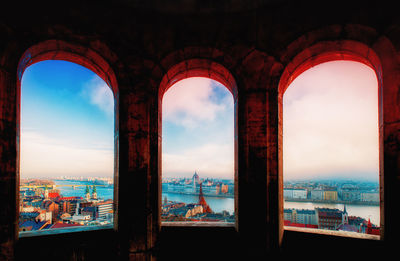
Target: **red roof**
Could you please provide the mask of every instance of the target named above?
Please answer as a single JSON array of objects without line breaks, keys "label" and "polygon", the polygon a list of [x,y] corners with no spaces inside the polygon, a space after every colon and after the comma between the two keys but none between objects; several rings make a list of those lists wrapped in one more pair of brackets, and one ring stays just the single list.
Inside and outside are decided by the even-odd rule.
[{"label": "red roof", "polygon": [[59,193],[55,192],[53,193],[48,193],[49,197],[52,198],[56,198],[61,197]]}]

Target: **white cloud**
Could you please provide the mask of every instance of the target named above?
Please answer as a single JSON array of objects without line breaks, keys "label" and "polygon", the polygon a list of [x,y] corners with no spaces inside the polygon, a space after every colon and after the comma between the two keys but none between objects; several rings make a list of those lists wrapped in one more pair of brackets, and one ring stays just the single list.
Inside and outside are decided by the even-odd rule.
[{"label": "white cloud", "polygon": [[303,73],[289,87],[284,96],[283,127],[283,155],[284,173],[286,178],[298,178],[310,176],[322,176],[334,173],[362,173],[375,174],[377,179],[379,157],[377,87],[376,77],[372,69],[362,64],[351,62],[333,62],[319,65]]},{"label": "white cloud", "polygon": [[62,175],[77,176],[113,176],[114,155],[112,150],[89,148],[84,148],[68,141],[52,139],[31,131],[24,131],[21,135],[21,146],[20,157],[21,177],[44,176],[58,176]]},{"label": "white cloud", "polygon": [[89,99],[90,103],[96,106],[103,111],[108,115],[113,115],[114,111],[114,99],[112,91],[108,85],[100,78],[96,75],[92,80],[85,85],[82,93],[84,97]]},{"label": "white cloud", "polygon": [[218,113],[226,110],[227,103],[216,103],[210,98],[213,94],[212,80],[207,78],[194,77],[182,80],[173,85],[164,95],[162,103],[163,103],[163,120],[172,122],[179,125],[190,128],[196,127],[203,122],[211,121],[215,119]]}]

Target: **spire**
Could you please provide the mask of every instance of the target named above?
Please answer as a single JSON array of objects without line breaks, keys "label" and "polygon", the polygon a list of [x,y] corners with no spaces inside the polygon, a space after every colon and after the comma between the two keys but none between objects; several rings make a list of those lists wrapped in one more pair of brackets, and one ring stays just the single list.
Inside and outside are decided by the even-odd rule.
[{"label": "spire", "polygon": [[92,193],[97,193],[97,190],[95,185],[93,185],[93,188]]},{"label": "spire", "polygon": [[90,186],[86,185],[85,194],[91,193],[90,192],[89,187]]},{"label": "spire", "polygon": [[204,197],[202,189],[202,182],[200,182],[200,187],[199,198],[199,202],[198,204],[202,205],[203,209],[203,213],[212,213],[212,211],[208,204],[207,203]]},{"label": "spire", "polygon": [[348,224],[348,214],[346,209],[346,205],[344,203],[344,208],[342,216],[342,220],[343,224]]},{"label": "spire", "polygon": [[366,233],[368,234],[372,234],[372,225],[370,219],[371,218],[368,218],[367,229]]}]

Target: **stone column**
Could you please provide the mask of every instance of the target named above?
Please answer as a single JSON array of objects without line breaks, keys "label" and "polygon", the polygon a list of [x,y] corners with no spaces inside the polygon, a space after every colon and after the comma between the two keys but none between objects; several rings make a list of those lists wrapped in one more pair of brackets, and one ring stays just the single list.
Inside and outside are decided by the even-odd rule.
[{"label": "stone column", "polygon": [[16,87],[16,73],[10,73],[0,66],[0,196],[1,200],[0,231],[0,260],[14,260],[14,250],[15,240],[17,233],[16,229],[18,220],[17,215],[17,196],[16,189],[19,182],[17,175],[19,168],[19,160],[17,152],[19,149],[19,106],[19,92]]}]

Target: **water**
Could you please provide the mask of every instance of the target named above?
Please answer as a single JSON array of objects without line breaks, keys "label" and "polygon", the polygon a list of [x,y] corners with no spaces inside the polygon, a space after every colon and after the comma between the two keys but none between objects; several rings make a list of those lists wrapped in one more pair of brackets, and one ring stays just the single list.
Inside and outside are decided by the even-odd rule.
[{"label": "water", "polygon": [[[86,186],[80,186],[75,188],[68,186],[61,186],[56,188],[60,190],[60,194],[64,197],[79,196],[85,198],[85,194]],[[98,198],[106,200],[107,199],[113,199],[114,187],[112,186],[107,187],[101,186],[96,186],[97,194]],[[92,186],[94,182],[83,181],[79,181],[59,180],[54,180],[55,184],[58,185],[87,185]],[[92,187],[90,187],[90,192],[92,192]]]},{"label": "water", "polygon": [[[376,224],[374,225],[380,226],[380,207],[378,206],[362,205],[358,205],[346,204],[346,209],[348,213],[348,216],[356,216],[361,217],[367,220],[370,219],[371,223]],[[300,202],[290,202],[284,201],[284,208],[307,209],[313,209],[317,207],[322,208],[336,208],[343,211],[344,207],[344,204],[334,204],[322,203]]]},{"label": "water", "polygon": [[[380,206],[358,205],[346,204],[346,209],[350,217],[351,216],[356,216],[361,217],[367,220],[370,219],[372,223],[379,226],[380,224]],[[234,198],[213,197],[205,196],[206,201],[214,212],[221,212],[225,210],[232,214],[234,213]],[[284,208],[307,209],[313,209],[317,207],[324,208],[336,208],[343,211],[344,204],[311,203],[309,202],[284,202]],[[162,193],[162,201],[166,196],[168,200],[173,201],[183,202],[187,204],[190,203],[198,203],[198,195],[186,195],[170,193]],[[85,197],[85,186],[78,187],[74,189],[71,187],[67,186],[65,187],[57,187],[60,189],[60,193],[65,197],[74,196],[78,196]],[[108,187],[96,186],[97,192],[99,198],[106,199],[113,199],[113,186]],[[82,181],[55,180],[56,185],[94,185],[90,182]]]},{"label": "water", "polygon": [[[218,213],[223,211],[224,210],[228,211],[231,214],[235,213],[234,212],[234,198],[214,197],[208,196],[204,196],[205,199],[208,204],[212,210],[214,212]],[[186,204],[191,203],[197,203],[199,198],[198,195],[189,195],[170,193],[162,193],[162,199],[163,201],[166,196],[168,201],[176,201],[186,203]]]}]

